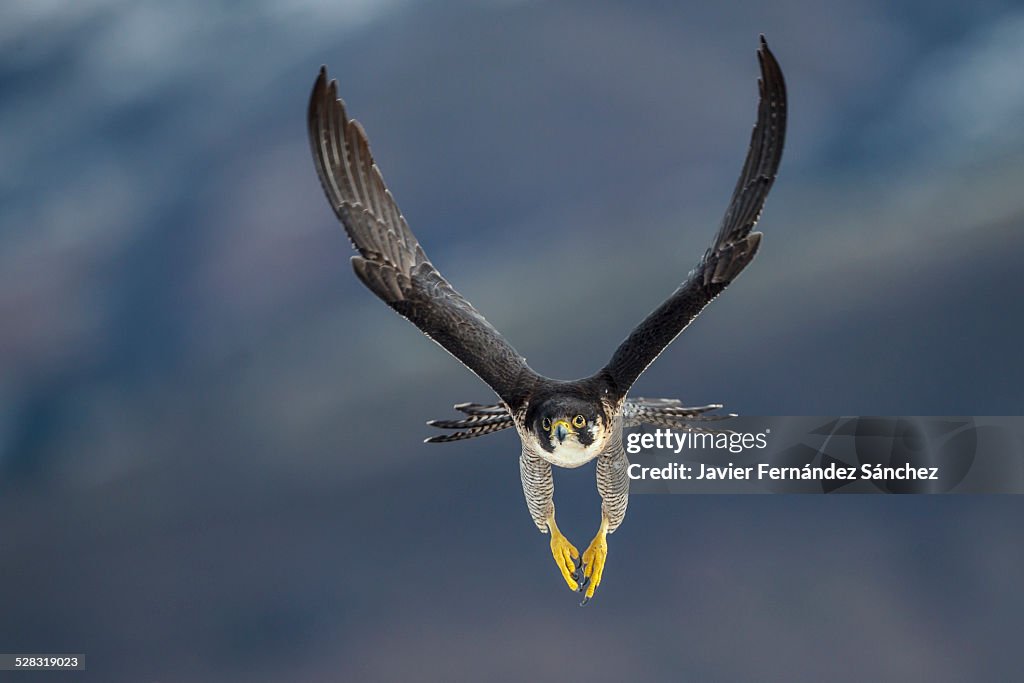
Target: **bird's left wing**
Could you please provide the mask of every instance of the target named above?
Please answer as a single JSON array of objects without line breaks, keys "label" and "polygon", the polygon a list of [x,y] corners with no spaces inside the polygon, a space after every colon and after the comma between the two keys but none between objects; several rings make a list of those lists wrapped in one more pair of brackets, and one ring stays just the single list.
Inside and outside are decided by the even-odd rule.
[{"label": "bird's left wing", "polygon": [[758,54],[761,70],[759,82],[760,99],[756,124],[753,130],[748,154],[730,203],[714,241],[697,267],[674,293],[637,326],[616,351],[608,365],[600,372],[610,383],[615,394],[621,399],[639,376],[682,331],[752,260],[760,243],[761,234],[753,231],[780,164],[786,128],[786,94],[782,71],[762,36]]},{"label": "bird's left wing", "polygon": [[337,82],[328,80],[326,68],[322,68],[312,92],[308,112],[308,130],[317,171],[327,198],[359,254],[351,259],[359,279],[381,299],[458,359],[485,382],[510,406],[515,407],[524,400],[524,394],[537,376],[515,350],[480,313],[447,282],[429,260],[401,214],[371,155],[366,134],[358,122],[347,117],[344,104],[337,96]]}]

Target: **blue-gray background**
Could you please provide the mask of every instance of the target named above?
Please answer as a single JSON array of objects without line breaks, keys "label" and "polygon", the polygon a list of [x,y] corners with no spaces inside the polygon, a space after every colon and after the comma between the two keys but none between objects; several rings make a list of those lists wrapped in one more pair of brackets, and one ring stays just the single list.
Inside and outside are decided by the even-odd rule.
[{"label": "blue-gray background", "polygon": [[[491,399],[486,387],[364,290],[347,265],[350,248],[327,207],[311,166],[304,128],[305,101],[320,63],[328,63],[353,114],[364,122],[389,185],[434,262],[543,373],[564,377],[585,375],[603,363],[626,332],[679,282],[708,244],[740,168],[754,117],[757,33],[766,33],[789,79],[791,117],[783,168],[763,218],[764,241],[757,261],[637,383],[638,394],[718,403],[744,414],[1020,414],[1023,408],[1019,269],[1024,245],[1024,8],[1013,2],[801,2],[765,3],[425,2],[406,0],[271,0],[249,2],[5,1],[0,17],[0,651],[84,651],[92,680],[250,681],[667,678],[675,680],[1003,680],[1020,669],[1022,502],[1018,498],[637,497],[611,546],[605,581],[591,607],[578,610],[522,504],[514,433],[448,446],[422,446],[425,419],[447,417],[454,402]],[[561,526],[582,549],[599,519],[590,467],[557,476]]]}]

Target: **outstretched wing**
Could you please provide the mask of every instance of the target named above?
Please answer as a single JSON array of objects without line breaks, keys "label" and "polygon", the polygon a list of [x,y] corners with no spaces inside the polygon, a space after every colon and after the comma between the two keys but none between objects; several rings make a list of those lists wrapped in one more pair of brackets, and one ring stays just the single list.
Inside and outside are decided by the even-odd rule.
[{"label": "outstretched wing", "polygon": [[625,395],[637,378],[701,311],[711,301],[729,285],[755,256],[762,234],[751,231],[758,219],[780,163],[786,128],[786,90],[780,68],[762,36],[758,54],[761,70],[759,82],[760,103],[747,157],[728,208],[712,245],[684,283],[640,324],[619,347],[602,373],[611,383],[619,398]]},{"label": "outstretched wing", "polygon": [[316,168],[327,198],[359,254],[351,259],[359,279],[381,299],[463,363],[492,388],[510,407],[518,404],[537,376],[515,350],[442,276],[429,260],[401,214],[372,158],[365,132],[358,122],[347,117],[344,104],[337,96],[337,81],[328,81],[326,68],[322,68],[312,92],[308,112],[308,129]]}]

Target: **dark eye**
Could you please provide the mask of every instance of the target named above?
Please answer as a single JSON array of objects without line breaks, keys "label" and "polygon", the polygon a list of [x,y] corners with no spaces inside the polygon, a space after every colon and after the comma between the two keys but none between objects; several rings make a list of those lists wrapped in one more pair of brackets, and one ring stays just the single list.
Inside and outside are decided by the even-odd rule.
[{"label": "dark eye", "polygon": [[550,419],[545,417],[542,421],[542,427],[545,431],[549,431],[551,428],[551,421]]},{"label": "dark eye", "polygon": [[578,415],[573,418],[573,426],[576,428],[583,428],[586,424],[586,418],[582,415]]}]

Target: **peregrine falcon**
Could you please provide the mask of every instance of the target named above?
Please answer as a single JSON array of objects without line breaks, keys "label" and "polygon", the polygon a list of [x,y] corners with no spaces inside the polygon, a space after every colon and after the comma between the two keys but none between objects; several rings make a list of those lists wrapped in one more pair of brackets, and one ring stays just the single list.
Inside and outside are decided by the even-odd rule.
[{"label": "peregrine falcon", "polygon": [[[455,405],[464,418],[428,422],[435,427],[460,431],[426,439],[433,443],[473,438],[514,426],[521,439],[520,473],[527,506],[537,529],[550,535],[550,551],[569,589],[582,592],[585,605],[601,582],[608,550],[606,538],[624,521],[629,491],[628,464],[622,441],[623,429],[644,424],[701,431],[700,423],[730,416],[713,413],[722,405],[685,407],[678,400],[627,398],[627,393],[640,375],[683,330],[754,258],[763,234],[753,231],[780,164],[786,125],[786,93],[782,72],[762,35],[757,53],[760,66],[758,113],[745,162],[721,224],[709,249],[677,290],[641,322],[618,347],[608,364],[591,376],[567,382],[539,375],[494,327],[452,287],[430,261],[402,215],[372,157],[363,127],[349,116],[323,66],[314,86],[308,108],[308,130],[316,169],[327,198],[359,255],[351,257],[356,276],[376,295],[470,369],[496,393],[501,402],[491,405],[468,403]],[[596,484],[602,500],[599,531],[582,555],[556,526],[551,465],[573,469],[596,459]]]}]

